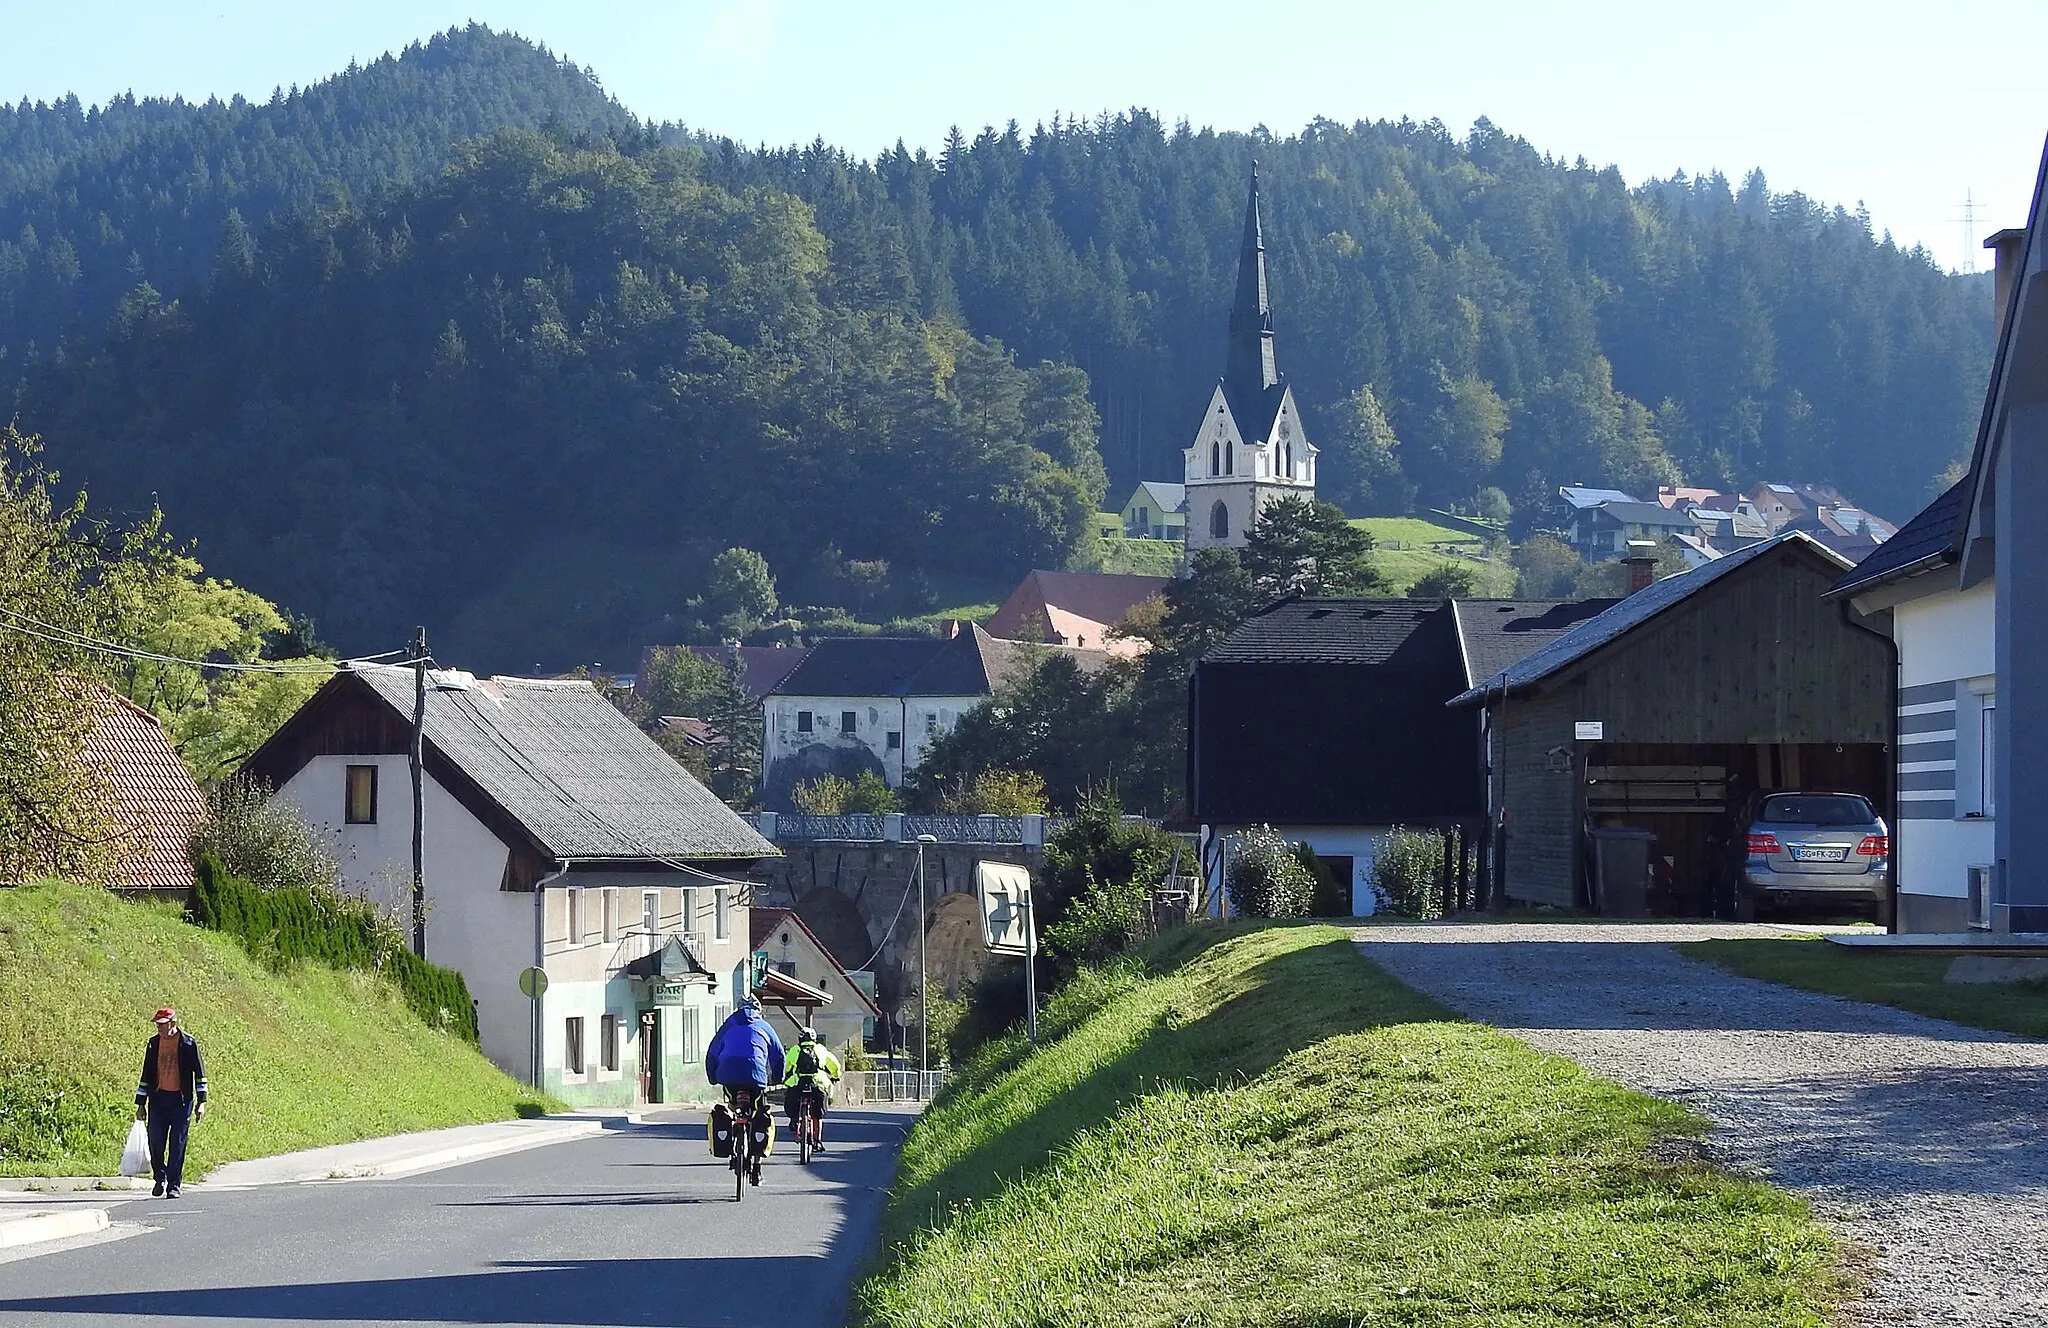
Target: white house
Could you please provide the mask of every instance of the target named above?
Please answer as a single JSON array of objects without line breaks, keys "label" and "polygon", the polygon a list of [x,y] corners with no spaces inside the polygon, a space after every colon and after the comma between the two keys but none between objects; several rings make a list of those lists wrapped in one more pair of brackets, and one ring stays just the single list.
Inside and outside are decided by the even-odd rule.
[{"label": "white house", "polygon": [[1109,658],[1105,651],[1022,643],[997,639],[972,624],[948,638],[839,638],[820,641],[763,700],[762,806],[766,811],[794,811],[793,790],[828,774],[851,780],[872,771],[895,789],[917,768],[927,747],[1006,680],[1027,670],[1032,659],[1055,653],[1071,656],[1084,668],[1094,669]]},{"label": "white house", "polygon": [[[863,984],[847,971],[793,909],[757,907],[751,913],[751,942],[753,951],[766,954],[771,971],[796,980],[824,994],[831,1002],[808,1016],[824,1044],[842,1055],[849,1047],[862,1047],[875,1034],[877,1021],[885,1017],[870,993],[873,982]],[[787,1007],[770,1008],[769,1019],[786,1042],[793,1042],[802,1016]],[[870,960],[871,956],[854,956],[854,963]]]},{"label": "white house", "polygon": [[1242,547],[1259,510],[1288,495],[1314,498],[1318,450],[1308,440],[1290,387],[1276,367],[1273,318],[1268,295],[1257,176],[1254,171],[1245,215],[1236,290],[1229,318],[1226,367],[1212,394],[1195,437],[1183,453],[1186,548]]},{"label": "white house", "polygon": [[[498,1066],[576,1105],[617,1105],[703,1096],[702,1048],[729,1010],[750,950],[744,873],[776,851],[584,681],[493,678],[434,669],[428,673],[423,746],[425,957],[463,974],[475,1003],[482,1050]],[[411,669],[363,666],[337,673],[242,768],[333,838],[349,886],[409,914],[413,822],[409,759],[415,680]],[[539,1002],[530,1002],[517,983],[529,966],[544,969],[549,982]]]},{"label": "white house", "polygon": [[2048,771],[2035,756],[2048,741],[2048,640],[2048,599],[2037,571],[2014,577],[2014,569],[2038,568],[2045,551],[2036,540],[2048,503],[2048,244],[2043,238],[2048,156],[2044,156],[2027,228],[1995,234],[1986,244],[1995,251],[1999,344],[1970,467],[1965,477],[1884,542],[1831,590],[1868,623],[1891,634],[1898,654],[1898,826],[1895,852],[1900,931],[2048,932],[2048,875],[2032,868],[2031,830],[2048,810]]}]

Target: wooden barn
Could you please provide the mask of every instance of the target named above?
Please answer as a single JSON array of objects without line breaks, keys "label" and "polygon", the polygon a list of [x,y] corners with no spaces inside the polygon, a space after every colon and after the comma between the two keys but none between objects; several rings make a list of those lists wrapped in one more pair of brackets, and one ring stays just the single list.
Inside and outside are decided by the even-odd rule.
[{"label": "wooden barn", "polygon": [[1484,714],[1489,809],[1507,899],[1561,907],[1589,905],[1589,831],[1626,826],[1651,834],[1649,912],[1665,916],[1708,916],[1730,909],[1749,799],[1759,792],[1796,789],[1860,792],[1894,822],[1890,745],[1893,741],[1895,658],[1889,639],[1849,621],[1840,606],[1821,597],[1849,564],[1804,534],[1793,531],[1644,587],[1450,701],[1451,706]]}]

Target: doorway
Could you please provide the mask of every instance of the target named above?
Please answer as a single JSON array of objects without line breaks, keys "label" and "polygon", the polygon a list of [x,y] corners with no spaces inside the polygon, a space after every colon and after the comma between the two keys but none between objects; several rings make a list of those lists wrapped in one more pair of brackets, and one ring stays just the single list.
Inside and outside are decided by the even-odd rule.
[{"label": "doorway", "polygon": [[657,1102],[658,1083],[657,1068],[659,1064],[659,1013],[650,1009],[640,1014],[640,1036],[638,1040],[638,1099],[641,1103],[650,1104]]}]

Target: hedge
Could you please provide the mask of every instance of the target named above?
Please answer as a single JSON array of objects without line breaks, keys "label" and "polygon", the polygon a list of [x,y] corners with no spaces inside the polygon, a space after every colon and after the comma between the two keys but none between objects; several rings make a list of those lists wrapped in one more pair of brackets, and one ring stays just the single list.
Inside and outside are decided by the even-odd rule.
[{"label": "hedge", "polygon": [[455,1033],[474,1044],[478,1039],[474,1007],[462,974],[415,957],[400,932],[379,917],[369,903],[326,889],[292,886],[263,889],[224,870],[218,859],[208,854],[200,860],[188,912],[196,924],[237,938],[252,957],[277,967],[309,959],[336,968],[376,971],[395,984],[413,1010],[431,1026]]}]

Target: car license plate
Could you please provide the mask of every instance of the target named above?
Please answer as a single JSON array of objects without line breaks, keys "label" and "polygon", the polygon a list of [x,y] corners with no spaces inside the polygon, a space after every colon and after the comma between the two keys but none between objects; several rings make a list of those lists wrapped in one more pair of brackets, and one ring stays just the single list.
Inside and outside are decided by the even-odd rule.
[{"label": "car license plate", "polygon": [[1795,861],[1818,862],[1844,862],[1848,851],[1846,846],[1831,847],[1827,846],[1796,846],[1791,847],[1791,854]]}]

